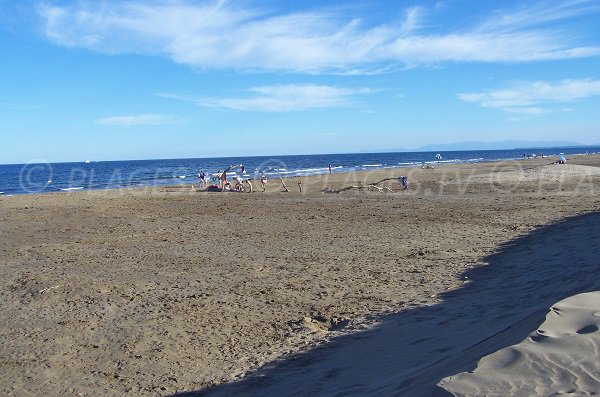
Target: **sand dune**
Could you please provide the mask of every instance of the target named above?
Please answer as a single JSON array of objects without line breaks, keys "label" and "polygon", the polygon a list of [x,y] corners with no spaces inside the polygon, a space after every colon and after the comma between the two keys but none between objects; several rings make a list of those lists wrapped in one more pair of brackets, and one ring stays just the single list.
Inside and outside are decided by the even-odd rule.
[{"label": "sand dune", "polygon": [[522,396],[545,395],[591,395],[600,393],[600,372],[598,366],[600,359],[600,292],[596,291],[576,295],[563,300],[552,306],[543,324],[525,340],[516,345],[502,349],[480,360],[476,369],[472,372],[466,372],[443,379],[439,385],[457,396]]}]

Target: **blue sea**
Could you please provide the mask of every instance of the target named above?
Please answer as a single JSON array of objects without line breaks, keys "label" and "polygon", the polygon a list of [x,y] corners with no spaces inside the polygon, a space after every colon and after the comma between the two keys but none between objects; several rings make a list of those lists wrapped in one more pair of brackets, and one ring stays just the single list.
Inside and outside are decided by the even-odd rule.
[{"label": "blue sea", "polygon": [[[328,164],[332,164],[333,173],[401,167],[416,167],[425,164],[483,162],[514,159],[522,159],[525,154],[531,154],[555,157],[562,153],[566,155],[580,155],[600,153],[600,147],[570,147],[564,148],[432,152],[365,153],[273,156],[178,159],[111,161],[86,161],[66,163],[39,163],[0,165],[0,194],[4,195],[64,192],[91,189],[104,189],[198,183],[198,171],[205,171],[210,178],[230,166],[244,164],[245,172],[241,177],[258,179],[263,172],[268,177],[284,177],[305,176],[328,173]],[[227,174],[233,177],[240,174],[239,166]],[[438,153],[442,159],[437,158]]]}]

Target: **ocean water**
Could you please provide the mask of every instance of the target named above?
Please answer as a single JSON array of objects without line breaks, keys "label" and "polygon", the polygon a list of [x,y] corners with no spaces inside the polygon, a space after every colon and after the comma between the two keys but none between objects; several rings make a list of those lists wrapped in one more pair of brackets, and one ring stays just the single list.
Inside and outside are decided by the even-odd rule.
[{"label": "ocean water", "polygon": [[[567,155],[578,155],[600,153],[600,147],[573,147],[565,148],[465,151],[334,154],[208,158],[116,161],[99,161],[68,163],[39,163],[0,165],[0,195],[27,194],[54,192],[65,192],[89,189],[104,189],[198,183],[198,171],[203,170],[210,178],[231,165],[245,164],[245,174],[241,177],[258,179],[263,172],[268,177],[284,177],[305,176],[328,173],[328,164],[332,164],[334,173],[400,167],[416,167],[424,164],[482,162],[523,158],[524,154],[534,154],[558,158],[559,153]],[[232,177],[241,174],[238,167],[227,174]],[[436,158],[437,153],[441,155],[441,159]]]}]

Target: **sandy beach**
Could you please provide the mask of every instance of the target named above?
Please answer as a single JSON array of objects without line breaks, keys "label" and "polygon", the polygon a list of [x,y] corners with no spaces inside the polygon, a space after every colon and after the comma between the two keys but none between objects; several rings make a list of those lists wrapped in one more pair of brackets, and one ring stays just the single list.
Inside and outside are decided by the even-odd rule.
[{"label": "sandy beach", "polygon": [[[183,395],[477,395],[532,395],[504,378],[503,389],[475,368],[481,358],[534,336],[555,303],[580,293],[600,290],[599,262],[600,156],[572,156],[565,165],[554,165],[545,159],[437,166],[433,169],[408,168],[286,179],[287,193],[278,180],[270,180],[265,193],[255,184],[253,193],[202,193],[188,185],[158,188],[71,192],[60,194],[26,195],[0,198],[0,393],[12,396]],[[598,373],[582,383],[557,374],[554,392],[577,389],[583,393],[600,392]],[[568,332],[583,336],[597,346],[594,324],[598,310],[572,314],[583,322]],[[483,367],[526,373],[505,355],[483,361]],[[531,370],[531,379],[562,373],[556,368],[546,371],[543,366]],[[556,351],[535,351],[538,362],[555,362]],[[412,186],[405,192],[395,178],[407,174]],[[566,325],[549,326],[552,335],[565,335]]]}]

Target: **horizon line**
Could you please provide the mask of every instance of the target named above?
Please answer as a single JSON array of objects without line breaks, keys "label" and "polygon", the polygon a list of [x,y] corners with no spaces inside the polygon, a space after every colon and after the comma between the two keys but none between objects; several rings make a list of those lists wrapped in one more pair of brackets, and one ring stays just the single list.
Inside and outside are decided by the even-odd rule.
[{"label": "horizon line", "polygon": [[[421,148],[411,149],[395,149],[367,151],[353,152],[319,153],[285,154],[271,154],[243,156],[218,156],[196,157],[157,158],[131,159],[101,160],[90,160],[88,159],[76,161],[53,161],[37,162],[34,160],[28,162],[18,163],[0,163],[0,166],[11,165],[48,164],[90,163],[111,162],[144,161],[157,161],[178,160],[223,159],[243,158],[264,157],[280,157],[303,156],[347,155],[354,154],[379,154],[402,153],[433,153],[438,152],[442,153],[455,152],[494,151],[519,150],[532,149],[560,149],[583,148],[600,148],[600,143],[588,145],[582,144],[573,145],[543,146],[526,146],[509,148],[493,149],[446,149],[418,150]],[[425,145],[421,147],[432,146],[430,145]],[[453,145],[451,144],[441,144],[444,145]],[[480,144],[486,144],[484,141]]]}]

